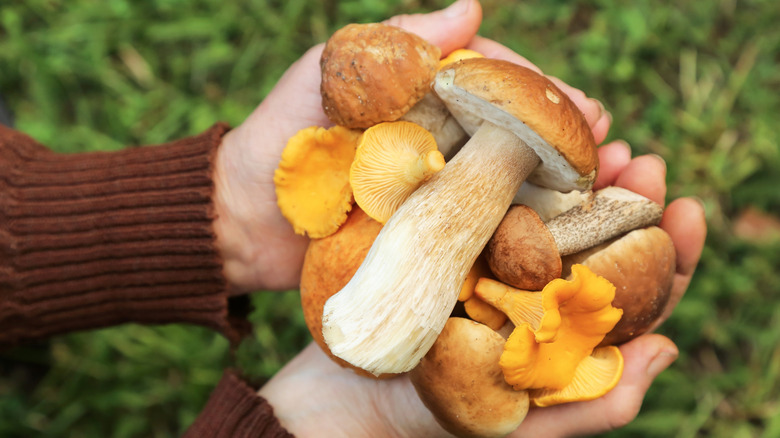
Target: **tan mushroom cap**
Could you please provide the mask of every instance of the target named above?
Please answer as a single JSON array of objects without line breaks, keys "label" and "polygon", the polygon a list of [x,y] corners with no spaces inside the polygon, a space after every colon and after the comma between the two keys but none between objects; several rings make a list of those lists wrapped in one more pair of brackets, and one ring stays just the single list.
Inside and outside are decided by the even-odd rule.
[{"label": "tan mushroom cap", "polygon": [[371,127],[364,132],[356,151],[354,160],[350,168],[349,179],[356,202],[369,216],[384,224],[398,208],[422,183],[445,166],[444,156],[439,152],[434,138],[428,131],[416,124],[404,121],[381,123]]},{"label": "tan mushroom cap", "polygon": [[422,98],[430,89],[430,84],[438,68],[440,49],[422,38],[399,28],[379,23],[365,24],[350,24],[335,32],[326,43],[320,62],[322,78],[321,87],[323,112],[336,124],[352,128],[367,128],[378,123],[397,120]]},{"label": "tan mushroom cap", "polygon": [[574,255],[564,257],[563,275],[567,276],[571,266],[576,263],[585,265],[598,275],[602,276],[614,284],[616,289],[613,307],[623,309],[623,317],[607,335],[600,345],[617,345],[628,341],[646,332],[663,313],[670,296],[674,275],[676,271],[676,253],[672,240],[664,230],[655,226],[634,230],[619,238]]},{"label": "tan mushroom cap", "polygon": [[561,259],[554,238],[536,212],[526,205],[512,205],[495,231],[488,243],[485,254],[491,270],[498,279],[519,289],[534,291],[541,290],[551,281],[560,277],[562,268]]},{"label": "tan mushroom cap", "polygon": [[434,88],[469,134],[476,132],[481,121],[485,120],[514,133],[533,149],[542,161],[529,177],[530,181],[542,186],[564,191],[589,189],[596,177],[598,166],[596,146],[591,130],[581,112],[569,98],[547,78],[529,69],[506,61],[486,58],[470,58],[451,64],[440,70],[436,77]]},{"label": "tan mushroom cap", "polygon": [[420,398],[443,428],[459,437],[502,437],[515,430],[523,421],[528,411],[529,399],[526,391],[516,391],[506,383],[498,363],[505,341],[499,334],[482,324],[462,318],[449,318],[437,340],[418,366],[411,371],[409,376]]}]

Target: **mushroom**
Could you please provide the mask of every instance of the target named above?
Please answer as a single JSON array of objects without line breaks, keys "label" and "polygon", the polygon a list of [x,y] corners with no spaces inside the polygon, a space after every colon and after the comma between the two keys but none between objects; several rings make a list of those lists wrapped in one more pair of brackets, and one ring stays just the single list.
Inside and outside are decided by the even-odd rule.
[{"label": "mushroom", "polygon": [[458,437],[497,437],[504,436],[515,430],[523,421],[528,411],[529,401],[527,392],[515,390],[505,382],[498,363],[505,341],[501,336],[484,325],[462,318],[449,318],[438,338],[417,367],[410,372],[409,376],[420,398],[443,428]]},{"label": "mushroom", "polygon": [[607,334],[601,345],[618,345],[628,341],[646,332],[663,313],[669,298],[676,268],[676,252],[672,241],[668,234],[660,228],[653,226],[634,230],[623,236],[582,252],[571,255],[563,258],[563,275],[568,276],[572,264],[583,264],[595,273],[608,279],[617,288],[612,305],[623,310],[623,316],[616,326]]},{"label": "mushroom", "polygon": [[384,226],[361,267],[349,283],[326,302],[323,319],[323,335],[332,352],[343,359],[372,373],[405,372],[416,366],[438,336],[455,304],[466,274],[494,231],[523,181],[533,170],[539,183],[560,190],[589,189],[596,177],[598,160],[593,136],[583,115],[564,93],[545,77],[523,67],[503,61],[475,57],[452,64],[437,73],[434,89],[450,108],[484,118],[485,122],[450,162],[410,196]]},{"label": "mushroom", "polygon": [[448,55],[444,58],[439,61],[439,70],[455,62],[467,59],[476,58],[481,58],[485,56],[475,50],[461,48],[453,51]]},{"label": "mushroom", "polygon": [[544,223],[532,209],[521,205],[512,205],[488,243],[487,258],[492,271],[501,281],[521,289],[539,290],[550,281],[561,276],[561,256],[571,254],[599,244],[613,237],[637,228],[659,223],[664,209],[658,204],[640,195],[619,187],[608,187],[594,193],[590,200],[567,211]]},{"label": "mushroom", "polygon": [[375,376],[332,355],[322,336],[322,317],[324,305],[327,299],[347,284],[357,270],[382,227],[380,223],[372,219],[359,208],[355,206],[349,214],[345,223],[334,233],[324,238],[311,240],[307,248],[301,273],[300,286],[301,303],[304,319],[315,343],[339,365],[351,368],[361,375],[373,377]]},{"label": "mushroom", "polygon": [[393,26],[377,23],[363,24],[350,24],[336,31],[327,41],[320,60],[322,79],[321,84],[322,106],[326,115],[335,124],[352,128],[366,128],[382,122],[395,121],[412,108],[429,91],[431,82],[438,68],[440,49],[414,34]]},{"label": "mushroom", "polygon": [[595,348],[591,355],[584,358],[577,367],[571,382],[561,389],[534,389],[528,391],[533,406],[546,407],[564,403],[594,400],[606,394],[616,386],[622,376],[624,364],[623,356],[618,348],[613,346]]},{"label": "mushroom", "polygon": [[356,203],[371,217],[384,224],[390,217],[421,183],[443,168],[445,164],[444,158],[437,148],[434,138],[428,131],[414,123],[403,121],[381,123],[371,127],[364,132],[357,149],[354,160],[351,166],[349,179]]},{"label": "mushroom", "polygon": [[[622,311],[611,305],[615,290],[608,280],[598,276],[582,265],[572,265],[572,280],[557,279],[551,282],[540,292],[520,291],[504,285],[503,294],[498,288],[482,289],[483,278],[478,283],[474,293],[487,302],[504,311],[516,326],[506,343],[499,364],[508,383],[518,390],[540,388],[562,389],[569,384],[579,363],[588,356],[620,319]],[[517,317],[522,313],[510,308],[524,301],[511,295],[532,295],[541,302],[541,315],[524,320]]]},{"label": "mushroom", "polygon": [[311,127],[301,130],[291,137],[282,153],[280,162],[274,174],[274,180],[277,202],[282,214],[290,223],[297,234],[306,234],[312,238],[322,238],[335,232],[347,219],[347,213],[351,210],[353,197],[349,179],[349,169],[354,158],[361,132],[337,126],[328,129],[317,127]]},{"label": "mushroom", "polygon": [[504,325],[507,319],[506,315],[502,312],[494,307],[486,303],[478,297],[474,295],[474,289],[479,279],[484,277],[488,278],[492,278],[492,274],[486,261],[484,256],[480,255],[468,273],[462,287],[458,300],[464,303],[464,310],[470,319],[486,325],[490,328],[497,331]]}]

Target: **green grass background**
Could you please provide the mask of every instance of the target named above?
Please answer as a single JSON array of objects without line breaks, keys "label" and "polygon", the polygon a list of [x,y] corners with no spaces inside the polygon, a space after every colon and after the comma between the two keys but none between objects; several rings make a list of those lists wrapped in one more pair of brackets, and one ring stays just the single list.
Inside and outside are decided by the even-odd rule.
[{"label": "green grass background", "polygon": [[[688,294],[662,330],[679,344],[680,359],[653,384],[638,419],[614,437],[780,437],[780,242],[770,236],[757,243],[735,237],[731,227],[740,212],[752,206],[772,215],[780,215],[780,154],[777,147],[780,106],[780,7],[776,0],[578,1],[485,1],[482,34],[501,41],[543,68],[604,102],[615,118],[610,139],[625,138],[637,153],[657,153],[668,162],[669,199],[693,194],[704,200],[710,229],[703,257]],[[289,64],[311,46],[348,22],[377,21],[397,13],[433,10],[449,2],[438,0],[322,0],[154,0],[4,0],[0,6],[0,92],[14,111],[18,128],[58,151],[114,150],[129,145],[157,143],[200,132],[219,119],[237,125],[262,99]],[[200,328],[187,326],[152,327],[132,325],[55,337],[45,343],[24,346],[0,353],[0,437],[166,437],[179,435],[196,416],[226,365],[238,365],[260,380],[273,374],[308,341],[295,290],[283,294],[255,294],[254,336],[232,355],[224,339]]]}]

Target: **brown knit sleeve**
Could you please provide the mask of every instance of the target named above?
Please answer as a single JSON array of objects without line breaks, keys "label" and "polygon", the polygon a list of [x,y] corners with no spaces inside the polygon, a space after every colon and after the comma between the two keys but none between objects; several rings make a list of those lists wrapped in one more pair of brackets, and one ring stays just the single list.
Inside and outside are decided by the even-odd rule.
[{"label": "brown knit sleeve", "polygon": [[246,322],[230,315],[222,264],[214,244],[211,169],[213,155],[228,127],[219,123],[201,135],[158,146],[130,148],[121,151],[78,154],[56,154],[41,146],[27,136],[0,125],[0,347],[64,332],[102,327],[127,322],[150,323],[192,323],[214,328],[235,342],[249,326]]},{"label": "brown knit sleeve", "polygon": [[199,438],[203,437],[218,438],[282,438],[293,437],[281,425],[273,413],[273,409],[265,399],[258,395],[254,389],[240,378],[232,371],[228,370],[223,375],[222,379],[212,393],[206,405],[195,421],[185,433],[184,438]]}]

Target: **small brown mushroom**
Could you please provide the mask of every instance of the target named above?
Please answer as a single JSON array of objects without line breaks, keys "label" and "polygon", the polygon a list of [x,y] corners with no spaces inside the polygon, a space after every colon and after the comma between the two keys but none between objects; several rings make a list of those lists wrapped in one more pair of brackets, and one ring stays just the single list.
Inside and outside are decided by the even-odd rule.
[{"label": "small brown mushroom", "polygon": [[618,345],[645,333],[662,314],[669,299],[676,266],[676,255],[673,243],[668,234],[660,228],[653,226],[632,231],[619,238],[582,252],[568,256],[563,258],[563,275],[568,277],[572,264],[582,264],[589,267],[595,273],[606,278],[615,285],[616,291],[612,306],[623,309],[623,317],[607,335],[600,345]]},{"label": "small brown mushroom", "polygon": [[552,280],[561,276],[561,256],[575,253],[594,246],[616,236],[637,228],[659,223],[664,209],[654,202],[640,195],[618,187],[608,187],[594,193],[591,199],[544,223],[534,211],[526,206],[514,205],[510,208],[488,243],[486,256],[491,269],[498,279],[519,289],[539,290]]},{"label": "small brown mushroom", "polygon": [[505,341],[498,333],[479,323],[462,318],[449,318],[436,341],[417,367],[410,372],[409,376],[420,398],[443,428],[459,437],[502,437],[515,430],[523,422],[528,410],[529,400],[527,391],[517,391],[505,382],[499,363]]},{"label": "small brown mushroom", "polygon": [[321,89],[323,110],[330,120],[338,125],[354,128],[367,128],[378,123],[397,120],[429,92],[431,82],[438,68],[441,49],[416,35],[393,26],[377,23],[364,24],[350,24],[336,31],[327,41],[320,62],[322,78]]}]

